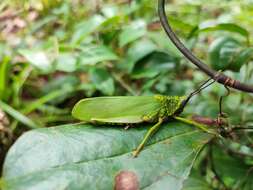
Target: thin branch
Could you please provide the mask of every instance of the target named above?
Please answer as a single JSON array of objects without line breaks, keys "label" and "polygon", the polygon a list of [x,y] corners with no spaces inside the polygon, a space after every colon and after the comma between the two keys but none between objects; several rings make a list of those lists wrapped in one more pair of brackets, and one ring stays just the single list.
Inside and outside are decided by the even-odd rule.
[{"label": "thin branch", "polygon": [[175,46],[180,50],[182,54],[202,71],[215,80],[220,83],[224,85],[238,90],[246,92],[253,93],[253,86],[242,83],[239,81],[231,78],[227,76],[222,73],[215,71],[214,70],[210,68],[199,59],[188,49],[185,46],[179,39],[175,33],[172,29],[167,18],[167,16],[165,10],[165,0],[159,0],[158,6],[158,10],[161,23],[168,36]]}]

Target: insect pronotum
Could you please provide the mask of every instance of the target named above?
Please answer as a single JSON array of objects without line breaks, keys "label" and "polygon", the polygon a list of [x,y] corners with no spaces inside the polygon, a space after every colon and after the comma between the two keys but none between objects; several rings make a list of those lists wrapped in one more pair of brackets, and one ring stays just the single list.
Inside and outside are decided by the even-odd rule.
[{"label": "insect pronotum", "polygon": [[[72,115],[76,118],[83,121],[90,123],[111,124],[117,124],[124,125],[135,124],[145,122],[155,123],[155,125],[149,129],[141,143],[133,153],[133,156],[136,157],[140,152],[149,138],[157,131],[163,122],[170,118],[174,118],[184,122],[187,121],[183,118],[178,117],[179,114],[182,113],[184,108],[192,96],[198,93],[205,88],[215,82],[215,80],[208,84],[211,79],[209,79],[201,85],[198,89],[193,92],[188,96],[166,96],[162,95],[148,96],[125,96],[103,97],[87,98],[80,101],[75,105],[72,111]],[[196,125],[204,130],[207,130],[200,125]]]}]

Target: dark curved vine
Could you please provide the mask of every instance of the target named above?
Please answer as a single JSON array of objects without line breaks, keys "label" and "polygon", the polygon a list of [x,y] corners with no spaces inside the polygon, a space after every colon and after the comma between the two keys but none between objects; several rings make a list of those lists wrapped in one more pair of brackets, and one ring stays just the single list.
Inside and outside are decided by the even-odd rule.
[{"label": "dark curved vine", "polygon": [[158,10],[161,23],[166,33],[170,39],[174,44],[181,52],[182,54],[202,71],[215,80],[225,86],[233,88],[242,91],[246,92],[253,93],[253,86],[242,83],[239,81],[231,78],[220,72],[214,70],[210,68],[199,59],[188,49],[185,46],[179,39],[175,33],[172,29],[167,18],[167,16],[165,10],[165,0],[159,0],[158,5]]}]

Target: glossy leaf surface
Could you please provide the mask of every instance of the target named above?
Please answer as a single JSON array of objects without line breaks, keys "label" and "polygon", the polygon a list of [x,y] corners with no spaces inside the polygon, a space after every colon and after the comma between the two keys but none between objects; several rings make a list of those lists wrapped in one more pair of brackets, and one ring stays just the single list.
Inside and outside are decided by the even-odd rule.
[{"label": "glossy leaf surface", "polygon": [[3,190],[27,190],[34,189],[38,190],[65,189],[81,190],[82,189],[113,189],[115,176],[121,171],[127,170],[135,173],[138,179],[140,189],[150,189],[162,190],[169,187],[174,190],[181,189],[190,172],[193,163],[202,146],[210,140],[211,135],[198,130],[192,126],[187,125],[177,122],[171,122],[164,124],[159,131],[150,141],[145,148],[137,158],[132,158],[132,152],[140,142],[142,138],[149,128],[146,126],[140,126],[126,130],[113,127],[95,127],[90,125],[82,124],[61,126],[50,128],[45,128],[31,131],[25,134],[13,145],[8,154],[5,161],[1,183]]}]

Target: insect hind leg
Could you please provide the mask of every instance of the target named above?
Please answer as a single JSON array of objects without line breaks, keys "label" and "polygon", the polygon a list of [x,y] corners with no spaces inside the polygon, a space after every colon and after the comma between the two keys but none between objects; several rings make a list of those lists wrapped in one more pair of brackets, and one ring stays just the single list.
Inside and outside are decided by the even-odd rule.
[{"label": "insect hind leg", "polygon": [[148,140],[159,128],[163,122],[163,119],[161,118],[159,118],[158,122],[152,127],[149,129],[144,138],[140,144],[137,148],[133,153],[133,157],[137,157],[140,152],[141,151]]}]

